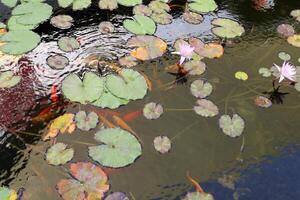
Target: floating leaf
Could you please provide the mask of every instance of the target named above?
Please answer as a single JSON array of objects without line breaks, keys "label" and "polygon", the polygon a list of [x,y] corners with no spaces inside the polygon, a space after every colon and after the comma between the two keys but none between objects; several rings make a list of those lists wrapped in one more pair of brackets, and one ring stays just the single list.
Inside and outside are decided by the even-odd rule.
[{"label": "floating leaf", "polygon": [[191,192],[187,193],[187,194],[183,200],[214,200],[214,198],[211,194],[205,193],[201,193],[197,191],[195,192]]},{"label": "floating leaf", "polygon": [[43,139],[43,140],[47,140],[51,138],[53,138],[57,136],[59,132],[63,134],[64,133],[67,131],[70,133],[72,133],[74,130],[74,114],[70,113],[67,113],[63,115],[56,118],[50,125],[48,131],[46,135]]},{"label": "floating leaf", "polygon": [[58,69],[64,69],[68,64],[69,66],[69,61],[67,57],[60,55],[51,55],[53,56],[49,56],[46,61],[47,61],[47,63],[51,68]]},{"label": "floating leaf", "polygon": [[130,100],[142,99],[146,94],[147,92],[147,84],[145,78],[139,73],[138,72],[131,69],[123,69],[123,70],[119,72],[120,76],[112,75],[108,75],[106,78],[106,86],[109,91],[114,95],[120,98]]},{"label": "floating leaf", "polygon": [[165,25],[168,24],[172,23],[172,19],[173,19],[172,15],[171,15],[167,13],[168,12],[160,13],[153,12],[151,16],[151,17],[153,20],[155,22],[159,24]]},{"label": "floating leaf", "polygon": [[193,81],[190,87],[190,92],[191,90],[192,95],[198,98],[204,98],[208,96],[212,93],[213,88],[211,84],[207,82],[205,82],[202,80],[196,80],[194,81]]},{"label": "floating leaf", "polygon": [[89,7],[91,4],[91,0],[58,0],[58,3],[60,7],[65,8],[66,8],[72,5],[72,9],[75,10],[82,10]]},{"label": "floating leaf", "polygon": [[270,77],[272,74],[271,70],[267,68],[260,68],[259,70],[259,74],[260,74],[264,77]]},{"label": "floating leaf", "polygon": [[124,6],[130,7],[133,6],[140,4],[142,4],[142,0],[117,0],[118,3]]},{"label": "floating leaf", "polygon": [[100,23],[99,26],[99,31],[102,33],[109,33],[114,32],[114,26],[111,22],[107,21],[104,21]]},{"label": "floating leaf", "polygon": [[99,3],[99,8],[102,9],[106,9],[111,11],[119,7],[118,6],[117,0],[100,0]]},{"label": "floating leaf", "polygon": [[282,52],[281,51],[278,55],[279,58],[284,61],[288,61],[292,58],[291,57],[288,53]]},{"label": "floating leaf", "polygon": [[125,193],[121,192],[114,192],[110,194],[103,200],[129,200],[129,198],[127,197]]},{"label": "floating leaf", "polygon": [[11,71],[8,71],[4,72],[0,72],[0,88],[9,88],[13,87],[18,84],[21,80],[21,76],[17,76]]},{"label": "floating leaf", "polygon": [[295,35],[288,37],[287,42],[296,47],[300,47],[300,35],[295,34]]},{"label": "floating leaf", "polygon": [[162,1],[158,0],[153,0],[155,1],[151,1],[148,6],[153,12],[162,14],[163,13],[169,12],[170,10],[170,8],[168,4]]},{"label": "floating leaf", "polygon": [[227,38],[233,38],[239,36],[241,36],[245,31],[245,29],[237,22],[230,19],[224,18],[218,18],[211,21],[212,25],[217,26],[217,27],[212,28],[212,32],[216,35],[220,37]]},{"label": "floating leaf", "polygon": [[16,191],[3,186],[1,187],[0,188],[0,199],[3,200],[17,200],[17,195]]},{"label": "floating leaf", "polygon": [[184,21],[185,21],[191,24],[200,24],[203,20],[202,14],[201,16],[200,14],[188,11],[186,11],[183,13],[183,17]]},{"label": "floating leaf", "polygon": [[119,59],[119,63],[121,66],[125,66],[131,68],[129,67],[133,67],[137,65],[137,59],[135,57],[131,56],[125,56]]},{"label": "floating leaf", "polygon": [[1,0],[2,3],[7,6],[11,8],[15,6],[17,4],[18,0]]},{"label": "floating leaf", "polygon": [[17,23],[19,23],[25,25],[32,25],[39,24],[49,19],[52,14],[52,7],[49,5],[45,3],[37,2],[32,2],[24,2],[15,7],[12,11],[12,15],[15,16],[19,16],[17,19]]},{"label": "floating leaf", "polygon": [[206,64],[203,62],[199,60],[193,60],[186,62],[183,66],[184,70],[188,72],[190,76],[191,75],[200,75],[204,73],[206,69]]},{"label": "floating leaf", "polygon": [[129,19],[124,20],[123,25],[128,31],[133,33],[136,34],[144,35],[148,34],[150,35],[154,34],[156,30],[156,26],[154,21],[150,18],[146,16],[140,15],[134,15],[133,18],[134,18],[133,20],[129,20]]},{"label": "floating leaf", "polygon": [[63,80],[62,85],[62,92],[64,96],[72,101],[79,102],[83,104],[90,103],[100,98],[101,94],[103,93],[104,87],[104,79],[91,72],[86,72],[82,81],[77,75],[73,73],[69,75]]},{"label": "floating leaf", "polygon": [[134,16],[135,15],[140,15],[149,16],[147,17],[151,16],[152,12],[152,10],[147,6],[142,4],[140,5],[136,5],[133,9]]},{"label": "floating leaf", "polygon": [[292,16],[298,21],[300,21],[300,9],[295,9],[297,10],[292,10],[290,14]]},{"label": "floating leaf", "polygon": [[231,137],[237,137],[241,135],[244,129],[245,125],[244,121],[238,114],[234,114],[232,118],[228,115],[222,115],[220,119],[219,120],[219,125],[223,132],[227,135]]},{"label": "floating leaf", "polygon": [[18,18],[22,17],[20,16],[11,16],[8,21],[7,24],[8,28],[10,31],[17,30],[32,30],[38,27],[38,24],[30,25],[32,24],[27,25],[21,24],[17,22]]},{"label": "floating leaf", "polygon": [[201,41],[200,39],[192,37],[189,40],[190,45],[195,48],[194,51],[198,54],[203,57],[210,58],[218,58],[222,56],[224,52],[224,49],[222,45],[214,43],[210,43],[206,44]]},{"label": "floating leaf", "polygon": [[91,163],[87,162],[88,163],[83,162],[73,163],[70,165],[71,175],[75,178],[67,179],[61,179],[57,185],[58,192],[64,200],[83,200],[102,199],[105,192],[109,191],[109,186],[107,183],[108,179],[107,176],[101,168]]},{"label": "floating leaf", "polygon": [[66,52],[70,52],[80,48],[80,44],[79,43],[76,39],[77,38],[71,37],[61,37],[58,41],[58,45],[61,50]]},{"label": "floating leaf", "polygon": [[168,153],[171,148],[171,140],[166,136],[157,136],[156,138],[155,136],[153,143],[156,151],[157,151],[163,154]]},{"label": "floating leaf", "polygon": [[67,29],[71,27],[72,26],[74,21],[72,17],[68,15],[59,15],[52,17],[50,21],[51,24],[55,27],[61,29]]},{"label": "floating leaf", "polygon": [[154,59],[161,56],[166,52],[167,46],[166,42],[159,38],[154,36],[137,36],[129,39],[127,43],[127,46],[132,47],[137,47],[136,49],[131,52],[131,56],[143,61],[148,60]]},{"label": "floating leaf", "polygon": [[294,86],[295,89],[299,92],[300,92],[300,82],[297,82]]},{"label": "floating leaf", "polygon": [[98,162],[103,166],[117,168],[126,166],[134,162],[142,153],[142,149],[140,144],[136,138],[130,133],[126,131],[119,128],[108,128],[110,129],[99,130],[95,135],[95,139],[103,144],[97,146],[89,147],[89,156],[94,160]]},{"label": "floating leaf", "polygon": [[54,165],[60,165],[64,164],[68,162],[73,158],[74,154],[74,150],[71,148],[67,149],[67,145],[63,143],[56,143],[47,150],[46,156],[46,160],[47,160],[49,164]]},{"label": "floating leaf", "polygon": [[288,24],[282,24],[277,27],[277,32],[285,37],[287,37],[291,36],[295,34],[295,30],[294,30],[293,26],[292,26]]},{"label": "floating leaf", "polygon": [[87,115],[85,111],[79,111],[76,115],[75,117],[76,125],[78,128],[84,131],[88,131],[96,127],[98,122],[98,116],[95,112],[91,112]]},{"label": "floating leaf", "polygon": [[190,10],[198,13],[205,13],[213,11],[217,9],[218,7],[215,1],[213,0],[189,0],[189,2],[193,2],[188,4]]},{"label": "floating leaf", "polygon": [[257,106],[265,108],[270,108],[268,107],[272,106],[272,101],[269,99],[263,96],[257,96],[254,101],[255,101],[255,103]]},{"label": "floating leaf", "polygon": [[0,48],[1,51],[8,54],[15,55],[19,55],[30,51],[36,47],[39,44],[40,40],[40,36],[37,34],[31,31],[21,30],[13,30],[15,31],[10,31],[0,36],[0,42],[1,42],[5,43]]},{"label": "floating leaf", "polygon": [[143,115],[146,117],[144,118],[151,119],[158,119],[163,113],[163,109],[162,105],[157,103],[151,102],[145,105],[143,111]]},{"label": "floating leaf", "polygon": [[197,114],[202,116],[205,117],[212,117],[218,115],[219,111],[217,106],[212,102],[210,100],[204,99],[200,99],[195,103],[198,105],[194,106],[194,110]]},{"label": "floating leaf", "polygon": [[246,81],[248,78],[248,74],[242,71],[239,71],[235,73],[235,77],[236,79]]}]

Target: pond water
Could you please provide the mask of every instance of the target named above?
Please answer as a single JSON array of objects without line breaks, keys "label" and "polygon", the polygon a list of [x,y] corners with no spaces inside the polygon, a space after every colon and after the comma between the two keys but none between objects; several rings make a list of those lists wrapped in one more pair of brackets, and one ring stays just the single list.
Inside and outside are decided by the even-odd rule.
[{"label": "pond water", "polygon": [[[207,66],[205,73],[200,76],[179,77],[166,71],[166,67],[174,65],[178,60],[177,56],[167,53],[156,59],[139,63],[134,69],[146,74],[152,84],[152,88],[143,99],[134,101],[113,111],[121,116],[135,112],[135,118],[127,123],[138,136],[142,145],[142,154],[132,165],[107,171],[109,177],[110,191],[123,191],[132,199],[140,200],[153,199],[161,200],[182,199],[188,191],[194,191],[194,186],[187,180],[187,173],[199,181],[205,191],[211,193],[218,199],[295,199],[295,195],[288,196],[288,193],[300,193],[294,190],[299,181],[294,182],[277,179],[276,170],[266,175],[272,185],[286,184],[286,195],[271,196],[279,192],[277,187],[272,187],[266,195],[264,190],[254,190],[262,182],[259,175],[251,175],[251,170],[270,157],[278,156],[273,163],[269,164],[269,168],[262,164],[262,171],[268,172],[275,168],[286,170],[295,162],[294,172],[299,165],[299,152],[294,154],[290,152],[282,154],[282,149],[288,146],[296,146],[300,143],[299,126],[300,114],[299,93],[291,85],[282,84],[279,89],[282,94],[276,93],[273,105],[269,108],[262,108],[255,105],[255,97],[266,94],[274,94],[273,78],[263,78],[257,71],[262,67],[270,68],[274,63],[283,63],[277,53],[286,51],[291,57],[290,62],[299,65],[300,50],[287,43],[286,39],[279,36],[276,31],[277,26],[283,23],[293,24],[297,33],[300,29],[299,23],[289,16],[291,10],[300,8],[300,2],[293,0],[276,0],[264,9],[256,7],[255,1],[217,0],[218,10],[213,13],[204,15],[204,21],[199,25],[188,24],[181,19],[182,9],[179,5],[172,11],[173,23],[168,25],[158,25],[155,35],[165,40],[170,47],[177,38],[198,37],[205,41],[222,42],[211,33],[211,20],[218,17],[224,17],[236,20],[247,30],[244,36],[228,41],[221,41],[225,44],[223,57],[216,59],[203,59]],[[69,14],[75,19],[73,28],[66,30],[57,30],[47,22],[36,29],[42,36],[42,42],[32,51],[26,54],[21,61],[1,66],[1,71],[12,70],[29,78],[22,81],[21,85],[0,94],[1,121],[8,130],[3,135],[0,145],[0,184],[16,190],[24,187],[23,200],[50,200],[61,199],[56,189],[56,185],[62,178],[69,178],[68,171],[70,163],[59,166],[49,165],[45,160],[45,153],[54,141],[42,141],[41,136],[47,129],[47,124],[60,115],[67,112],[75,113],[81,110],[94,111],[112,121],[112,111],[91,106],[66,101],[60,91],[61,83],[69,73],[74,72],[81,74],[87,70],[99,73],[98,69],[86,67],[85,62],[91,55],[99,55],[111,63],[132,51],[126,47],[126,42],[133,34],[127,32],[122,26],[122,21],[132,15],[130,9],[122,8],[115,12],[99,11],[96,5],[83,11],[76,12],[58,8],[54,1],[48,1],[55,9],[55,14]],[[220,115],[237,113],[245,120],[245,129],[240,137],[232,138],[222,133],[218,124],[219,116],[207,118],[198,115],[192,110],[197,100],[190,92],[190,83],[200,78],[209,82],[213,85],[213,92],[208,98],[218,106]],[[74,133],[59,135],[54,142],[63,142],[76,151],[72,162],[87,161],[94,162],[88,155],[88,147],[99,143],[93,138],[99,127],[88,132],[76,129]],[[63,36],[76,36],[80,42],[81,48],[72,52],[63,54],[71,61],[63,70],[50,69],[46,63],[47,57],[61,51],[57,48],[57,39]],[[142,113],[145,103],[156,102],[163,106],[165,113],[157,120],[147,120]],[[161,135],[167,135],[173,143],[170,152],[162,155],[153,148],[153,138]],[[50,116],[41,119],[35,118],[45,109],[51,107],[51,92],[53,85],[57,86],[60,101]],[[116,26],[116,32],[109,34],[101,34],[98,30],[98,23],[110,20]],[[234,75],[238,71],[246,72],[249,77],[246,81],[237,80]],[[2,7],[2,20],[7,20],[10,11]],[[286,155],[294,156],[289,166],[277,164],[286,162]],[[111,73],[103,68],[102,74]],[[173,3],[182,5],[181,0]],[[283,176],[293,176],[293,174],[283,174]]]}]

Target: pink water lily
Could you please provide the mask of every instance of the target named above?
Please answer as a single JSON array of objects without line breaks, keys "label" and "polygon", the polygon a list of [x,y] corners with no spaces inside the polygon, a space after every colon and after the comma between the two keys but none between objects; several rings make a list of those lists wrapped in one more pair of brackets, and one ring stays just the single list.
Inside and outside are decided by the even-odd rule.
[{"label": "pink water lily", "polygon": [[285,61],[282,65],[281,67],[275,64],[274,63],[274,68],[275,66],[278,70],[279,72],[279,83],[283,81],[285,79],[287,79],[294,82],[297,80],[295,80],[296,72],[296,67],[288,62]]},{"label": "pink water lily", "polygon": [[179,51],[171,53],[174,54],[176,54],[181,56],[179,64],[182,65],[186,58],[187,59],[191,59],[194,51],[194,47],[192,47],[188,44],[180,43],[179,46]]}]

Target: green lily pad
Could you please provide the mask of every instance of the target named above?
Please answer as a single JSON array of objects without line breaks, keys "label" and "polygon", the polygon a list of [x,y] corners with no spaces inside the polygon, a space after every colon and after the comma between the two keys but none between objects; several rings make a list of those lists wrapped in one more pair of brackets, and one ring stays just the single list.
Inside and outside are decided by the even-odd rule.
[{"label": "green lily pad", "polygon": [[99,8],[102,9],[110,10],[111,11],[118,8],[118,5],[117,0],[100,0],[98,6],[99,4]]},{"label": "green lily pad", "polygon": [[76,126],[80,129],[84,131],[88,131],[96,127],[98,122],[98,116],[95,112],[91,112],[87,115],[85,111],[80,111],[76,114],[75,118]]},{"label": "green lily pad", "polygon": [[70,52],[80,48],[80,44],[79,43],[76,39],[77,38],[71,37],[61,37],[58,41],[58,45],[61,50],[66,52]]},{"label": "green lily pad", "polygon": [[91,0],[58,0],[58,3],[60,7],[65,8],[66,8],[72,5],[72,9],[75,10],[82,10],[89,7],[91,4]]},{"label": "green lily pad", "polygon": [[193,96],[197,97],[198,98],[204,98],[210,95],[211,94],[213,89],[212,85],[208,82],[204,82],[203,80],[196,80],[193,82],[192,83],[190,87],[190,90]]},{"label": "green lily pad", "polygon": [[259,72],[258,70],[259,74],[260,74],[264,77],[270,77],[272,74],[271,70],[267,68],[266,68],[262,67],[264,68],[259,68]]},{"label": "green lily pad", "polygon": [[52,55],[50,56],[46,59],[47,64],[52,68],[55,69],[64,69],[69,63],[69,61],[67,57],[60,55]]},{"label": "green lily pad", "polygon": [[155,136],[153,143],[156,151],[161,152],[159,153],[164,154],[170,151],[171,147],[171,140],[166,136],[157,136],[156,138]]},{"label": "green lily pad", "polygon": [[183,13],[183,17],[184,21],[185,21],[191,24],[199,24],[204,20],[202,16],[201,14],[200,16],[200,14],[188,11],[186,11]]},{"label": "green lily pad", "polygon": [[16,191],[13,190],[6,187],[0,187],[0,199],[3,200],[17,200],[17,195]]},{"label": "green lily pad", "polygon": [[83,104],[94,102],[95,100],[99,99],[103,92],[104,88],[104,79],[91,72],[87,72],[84,76],[83,81],[75,74],[73,73],[69,75],[63,80],[62,85],[62,92],[65,97],[72,101],[79,102]]},{"label": "green lily pad", "polygon": [[191,60],[187,62],[183,65],[184,70],[188,71],[189,75],[200,75],[204,73],[206,69],[206,64],[203,62],[199,60]]},{"label": "green lily pad", "polygon": [[71,27],[72,26],[74,21],[72,17],[68,15],[59,15],[52,17],[50,21],[51,24],[55,27],[61,29],[67,29]]},{"label": "green lily pad", "polygon": [[219,114],[219,110],[217,106],[212,102],[210,100],[204,99],[200,99],[195,103],[198,105],[194,106],[194,110],[197,114],[202,116],[205,117],[211,117],[215,116]]},{"label": "green lily pad", "polygon": [[164,25],[172,23],[172,19],[173,19],[172,15],[170,15],[170,14],[166,12],[160,13],[153,12],[151,16],[151,17],[153,20],[155,22],[159,24],[163,24]]},{"label": "green lily pad", "polygon": [[212,32],[216,35],[220,37],[227,38],[233,38],[239,36],[241,36],[245,31],[245,29],[237,22],[230,19],[224,18],[217,18],[212,21],[212,25],[217,26],[217,27],[212,28]]},{"label": "green lily pad", "polygon": [[143,109],[143,116],[144,114],[145,118],[150,119],[158,119],[163,113],[163,109],[162,105],[157,103],[151,102],[147,104],[146,104]]},{"label": "green lily pad", "polygon": [[189,2],[192,2],[188,4],[190,10],[194,12],[201,13],[206,13],[211,12],[217,9],[218,7],[215,1],[213,0],[189,0]]},{"label": "green lily pad", "polygon": [[147,6],[142,4],[140,5],[136,5],[133,9],[133,11],[134,15],[138,15],[151,16],[152,12],[152,10]]},{"label": "green lily pad", "polygon": [[47,162],[52,165],[62,165],[68,162],[73,158],[74,154],[74,149],[71,148],[67,149],[67,145],[63,143],[56,143],[47,150],[46,157]]},{"label": "green lily pad", "polygon": [[278,55],[279,58],[284,61],[288,61],[292,58],[291,57],[288,53],[284,52],[280,52]]},{"label": "green lily pad", "polygon": [[140,4],[142,4],[142,0],[117,0],[117,2],[121,5],[129,7],[134,6]]},{"label": "green lily pad", "polygon": [[130,133],[126,131],[119,128],[109,128],[111,129],[106,129],[98,131],[95,135],[95,139],[103,144],[96,146],[89,147],[89,156],[94,160],[98,162],[103,166],[117,168],[126,166],[134,162],[142,153],[142,149],[140,144],[138,140]]},{"label": "green lily pad", "polygon": [[1,34],[0,41],[4,43],[6,43],[0,47],[0,50],[5,53],[13,55],[20,55],[30,51],[36,47],[39,44],[40,40],[40,36],[37,34],[31,31],[23,30],[13,30],[15,31],[10,31],[2,35]]},{"label": "green lily pad", "polygon": [[17,30],[32,30],[38,27],[38,24],[30,25],[32,24],[27,25],[21,24],[17,22],[19,20],[17,19],[23,16],[11,16],[8,21],[7,24],[8,28],[10,31]]},{"label": "green lily pad", "polygon": [[0,22],[0,27],[1,29],[6,28],[6,25],[2,22]]},{"label": "green lily pad", "polygon": [[15,76],[13,72],[11,71],[7,71],[5,72],[1,72],[0,75],[0,88],[9,88],[13,87],[18,84],[21,80],[21,76]]},{"label": "green lily pad", "polygon": [[243,131],[245,126],[245,122],[244,121],[238,114],[234,114],[232,118],[228,115],[222,115],[220,119],[219,120],[219,125],[223,132],[227,135],[231,137],[237,137],[241,135]]},{"label": "green lily pad", "polygon": [[49,5],[45,3],[37,2],[22,2],[24,3],[20,4],[13,9],[12,11],[12,15],[15,16],[19,16],[17,19],[17,23],[19,23],[25,25],[34,25],[39,24],[49,19],[52,14],[52,7]]},{"label": "green lily pad", "polygon": [[153,0],[155,1],[151,1],[148,6],[153,12],[158,13],[165,13],[170,11],[170,6],[166,3],[159,0]]},{"label": "green lily pad", "polygon": [[205,193],[201,193],[197,191],[195,192],[189,192],[185,197],[183,200],[214,200],[214,198],[211,194]]},{"label": "green lily pad", "polygon": [[154,21],[150,18],[146,16],[140,15],[134,15],[133,17],[134,19],[132,20],[128,19],[124,20],[123,24],[124,28],[131,32],[135,34],[144,35],[148,34],[150,35],[154,34],[156,30],[156,26]]},{"label": "green lily pad", "polygon": [[2,3],[8,7],[12,8],[13,7],[17,4],[18,0],[1,0],[1,4]]},{"label": "green lily pad", "polygon": [[292,10],[290,14],[290,15],[296,19],[298,21],[300,21],[300,9],[295,9],[297,10]]},{"label": "green lily pad", "polygon": [[109,91],[114,95],[118,97],[123,99],[132,100],[141,99],[146,95],[148,86],[147,85],[145,78],[139,73],[138,72],[131,69],[124,69],[120,72],[120,76],[114,75],[108,75],[106,78],[106,86]]}]

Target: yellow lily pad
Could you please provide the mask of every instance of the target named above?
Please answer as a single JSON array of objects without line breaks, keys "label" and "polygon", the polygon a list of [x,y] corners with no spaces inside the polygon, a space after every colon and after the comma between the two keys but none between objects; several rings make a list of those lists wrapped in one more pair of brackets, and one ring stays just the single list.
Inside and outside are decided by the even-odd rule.
[{"label": "yellow lily pad", "polygon": [[235,78],[241,80],[246,81],[248,78],[248,74],[242,71],[239,71],[235,73]]}]

